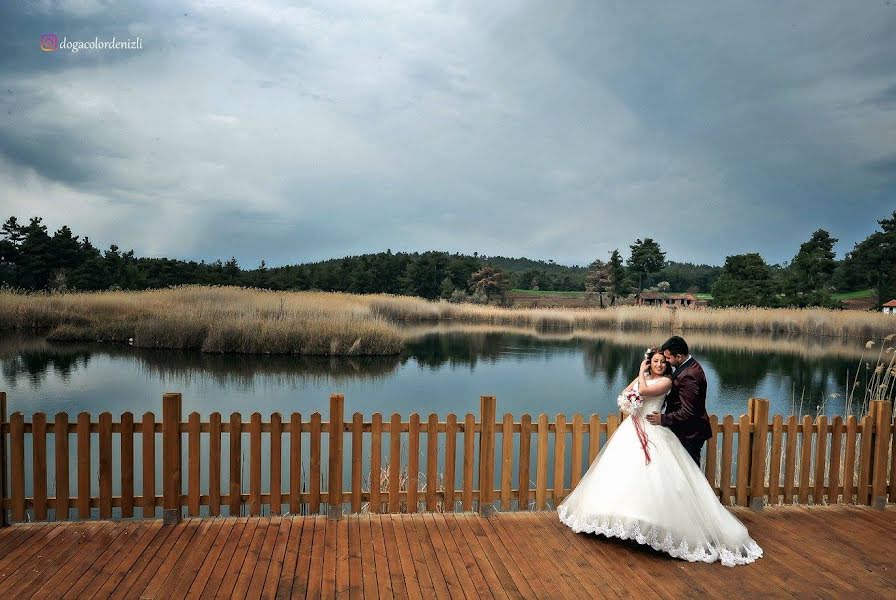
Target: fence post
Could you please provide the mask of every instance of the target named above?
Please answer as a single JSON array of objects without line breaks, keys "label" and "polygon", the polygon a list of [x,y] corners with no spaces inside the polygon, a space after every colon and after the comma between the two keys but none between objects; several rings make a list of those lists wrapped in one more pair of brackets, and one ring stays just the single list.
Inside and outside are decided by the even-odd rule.
[{"label": "fence post", "polygon": [[488,517],[495,513],[495,507],[492,501],[492,494],[494,486],[495,430],[496,408],[496,398],[492,396],[481,396],[480,421],[480,435],[479,446],[480,450],[479,463],[479,515]]},{"label": "fence post", "polygon": [[871,503],[874,508],[882,510],[886,505],[887,483],[887,469],[888,465],[891,417],[891,406],[889,401],[879,400],[872,403],[878,406],[874,411],[874,426],[875,430],[873,443],[874,453],[874,458],[872,476],[872,484]]},{"label": "fence post", "polygon": [[769,407],[769,400],[761,398],[750,398],[751,406],[750,418],[753,431],[751,438],[751,471],[750,480],[751,484],[750,501],[750,509],[761,512],[765,505],[765,478],[766,456],[766,445],[768,429]]},{"label": "fence post", "polygon": [[6,514],[6,510],[3,505],[8,496],[6,465],[7,459],[6,435],[3,431],[3,427],[7,422],[7,401],[6,392],[0,392],[0,527],[6,527],[10,525]]},{"label": "fence post", "polygon": [[166,393],[163,397],[163,464],[162,468],[163,478],[163,524],[168,525],[178,524],[181,520],[182,463],[181,448],[182,397],[180,393]]},{"label": "fence post", "polygon": [[330,398],[329,432],[328,437],[329,443],[328,496],[328,509],[327,514],[329,519],[341,519],[343,515],[342,509],[343,459],[344,400],[344,396],[340,394],[332,394]]}]

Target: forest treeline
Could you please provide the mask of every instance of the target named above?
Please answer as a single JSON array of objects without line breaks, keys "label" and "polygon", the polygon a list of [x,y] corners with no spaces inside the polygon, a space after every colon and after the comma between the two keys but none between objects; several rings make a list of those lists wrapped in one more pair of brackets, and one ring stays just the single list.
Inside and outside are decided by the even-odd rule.
[{"label": "forest treeline", "polygon": [[879,230],[855,244],[843,259],[836,259],[833,247],[837,240],[824,230],[818,230],[798,248],[792,260],[784,264],[768,264],[758,252],[726,257],[723,267],[668,260],[660,245],[651,238],[639,239],[630,245],[627,258],[617,249],[585,266],[566,266],[550,261],[434,251],[418,252],[382,252],[286,266],[268,267],[263,260],[257,268],[243,268],[235,258],[210,262],[139,256],[114,244],[102,250],[64,225],[51,234],[40,216],[21,223],[16,216],[9,217],[0,229],[0,286],[22,290],[139,290],[188,284],[233,285],[281,290],[319,290],[355,293],[392,293],[458,301],[501,302],[510,288],[594,292],[601,302],[607,295],[611,302],[643,289],[713,294],[713,306],[837,306],[834,293],[874,288],[881,303],[896,295],[896,211],[878,222]]}]

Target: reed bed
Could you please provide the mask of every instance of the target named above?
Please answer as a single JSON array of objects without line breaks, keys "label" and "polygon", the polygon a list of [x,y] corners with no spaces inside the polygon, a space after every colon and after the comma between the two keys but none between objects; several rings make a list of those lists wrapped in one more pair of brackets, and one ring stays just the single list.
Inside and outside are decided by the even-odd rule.
[{"label": "reed bed", "polygon": [[141,347],[203,350],[209,352],[329,355],[385,355],[401,353],[405,337],[398,325],[453,323],[525,328],[537,333],[561,333],[595,331],[639,332],[696,332],[730,334],[795,334],[845,339],[879,340],[894,330],[896,318],[880,313],[818,309],[763,309],[759,308],[677,309],[625,305],[602,309],[521,309],[445,302],[382,294],[364,295],[324,292],[280,292],[248,288],[205,286],[184,286],[138,292],[124,291],[61,294],[0,292],[0,329],[47,329],[49,339],[61,341],[120,341]]},{"label": "reed bed", "polygon": [[7,329],[49,329],[48,339],[62,341],[118,341],[149,348],[194,349],[210,352],[329,355],[386,355],[400,353],[404,339],[396,326],[371,313],[368,307],[351,295],[319,292],[280,293],[264,290],[228,287],[185,286],[161,290],[62,294],[32,294],[0,293],[0,326]]}]

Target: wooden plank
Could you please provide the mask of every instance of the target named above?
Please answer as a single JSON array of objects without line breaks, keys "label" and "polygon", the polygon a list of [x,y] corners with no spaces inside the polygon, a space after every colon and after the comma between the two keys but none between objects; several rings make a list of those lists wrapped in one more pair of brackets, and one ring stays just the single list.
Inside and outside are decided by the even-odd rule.
[{"label": "wooden plank", "polygon": [[350,583],[349,562],[349,519],[341,519],[336,522],[335,573],[334,581],[335,583],[335,597],[338,599],[348,598],[349,587]]},{"label": "wooden plank", "polygon": [[536,493],[535,506],[536,510],[543,510],[547,507],[546,502],[548,454],[548,418],[545,413],[541,413],[538,418],[537,456],[536,463]]},{"label": "wooden plank", "polygon": [[300,526],[300,520],[287,517],[281,518],[268,569],[260,596],[263,599],[272,600],[276,597],[286,564],[293,529]]},{"label": "wooden plank", "polygon": [[862,430],[860,446],[859,463],[859,474],[856,486],[856,504],[870,504],[870,484],[872,468],[871,462],[872,458],[873,439],[872,430],[874,422],[874,417],[870,414],[866,414],[862,419],[861,424]]},{"label": "wooden plank", "polygon": [[99,517],[104,520],[112,517],[112,415],[108,412],[103,412],[99,417],[99,492],[100,496]]},{"label": "wooden plank", "polygon": [[619,423],[619,414],[610,414],[607,418],[607,440],[609,440],[615,432],[618,427]]},{"label": "wooden plank", "polygon": [[572,438],[571,459],[571,488],[574,489],[581,478],[583,466],[582,462],[584,446],[583,435],[583,418],[581,414],[575,414],[573,420]]},{"label": "wooden plank", "polygon": [[[285,545],[289,527],[288,520],[275,515],[270,521],[265,538],[263,540],[256,565],[246,594],[246,598],[263,598],[266,590],[268,590],[268,597],[273,598],[276,592],[276,584],[279,580],[280,566],[280,560],[285,552]],[[273,582],[273,587],[269,584]]]},{"label": "wooden plank", "polygon": [[203,519],[202,526],[211,523],[211,527],[200,529],[199,536],[176,579],[170,582],[160,592],[160,597],[169,597],[182,598],[187,597],[192,587],[198,589],[196,593],[203,588],[222,548],[226,543],[229,534],[237,520],[232,518],[229,519]]},{"label": "wooden plank", "polygon": [[200,570],[188,593],[189,598],[214,598],[219,590],[227,571],[230,562],[236,551],[237,546],[244,535],[250,528],[250,519],[246,517],[231,517],[222,520],[226,523],[234,523],[232,528],[224,541],[216,540],[216,545],[211,551],[205,565]]},{"label": "wooden plank", "polygon": [[722,431],[722,458],[720,480],[720,500],[723,505],[727,505],[731,504],[732,488],[733,447],[734,431],[733,415],[726,415],[723,420]]},{"label": "wooden plank", "polygon": [[588,463],[590,465],[598,455],[600,447],[600,419],[598,414],[591,414],[589,421],[589,440]]},{"label": "wooden plank", "polygon": [[241,431],[241,415],[237,412],[233,412],[230,417],[229,444],[229,460],[230,464],[229,475],[229,516],[241,516],[241,507],[242,473],[241,469],[242,457],[241,440],[242,436]]},{"label": "wooden plank", "polygon": [[232,597],[236,598],[241,596],[235,595],[235,587],[251,544],[259,527],[266,523],[266,519],[260,519],[257,517],[249,517],[248,523],[239,539],[233,552],[230,556],[226,570],[221,579],[220,584],[216,592],[216,597]]},{"label": "wooden plank", "polygon": [[438,415],[431,413],[428,418],[427,429],[427,450],[426,493],[425,498],[427,511],[436,511],[437,503],[438,477]]},{"label": "wooden plank", "polygon": [[5,428],[7,421],[7,396],[5,391],[0,391],[0,530],[4,529],[10,524],[5,507],[1,505],[8,496],[7,477],[7,462],[8,458],[7,443]]},{"label": "wooden plank", "polygon": [[292,515],[296,515],[300,513],[300,496],[302,489],[302,455],[301,451],[302,427],[302,421],[301,414],[293,412],[290,417],[290,447],[289,452],[290,460],[289,464],[290,474],[290,487],[289,510]]},{"label": "wooden plank", "polygon": [[888,464],[890,456],[890,444],[892,420],[891,401],[878,400],[874,402],[877,406],[874,425],[875,431],[872,469],[870,474],[872,486],[869,501],[869,505],[882,507],[886,503]]},{"label": "wooden plank", "polygon": [[399,514],[388,515],[389,522],[386,526],[391,528],[395,538],[395,549],[399,560],[401,572],[408,595],[408,598],[422,600],[423,596],[423,592],[421,582],[422,574],[417,572],[416,567],[410,552],[409,543],[402,520],[402,516]]},{"label": "wooden plank", "polygon": [[322,518],[315,518],[313,540],[311,543],[310,559],[308,563],[307,588],[305,594],[305,598],[323,598],[322,588],[323,572],[323,563],[324,559],[326,526],[329,520]]},{"label": "wooden plank", "polygon": [[501,509],[505,511],[511,509],[512,472],[513,470],[513,416],[509,413],[505,413],[502,423],[502,439],[501,480],[500,495]]},{"label": "wooden plank", "polygon": [[792,504],[793,498],[797,442],[798,436],[797,417],[794,415],[789,415],[787,425],[787,442],[785,454],[785,462],[783,500],[785,504]]},{"label": "wooden plank", "polygon": [[813,497],[812,502],[817,505],[824,504],[825,480],[825,471],[827,455],[827,440],[828,430],[827,417],[821,414],[816,421],[816,443]]},{"label": "wooden plank", "polygon": [[246,548],[244,559],[235,570],[236,576],[232,591],[228,594],[233,598],[239,598],[258,597],[257,592],[250,595],[249,590],[253,581],[255,570],[267,571],[264,567],[259,568],[259,563],[263,561],[263,548],[269,532],[275,535],[278,527],[274,527],[271,519],[262,518],[258,520],[256,528]]},{"label": "wooden plank", "polygon": [[[404,517],[409,540],[412,545],[412,554],[419,563],[425,568],[429,575],[426,583],[432,586],[430,595],[440,599],[448,599],[452,597],[452,590],[448,582],[449,576],[453,581],[453,586],[456,590],[456,576],[453,569],[446,569],[447,574],[442,570],[439,560],[439,555],[431,536],[427,529],[422,514],[415,514]],[[360,567],[352,570],[360,573]]]},{"label": "wooden plank", "polygon": [[738,443],[737,459],[736,482],[736,503],[740,506],[747,506],[747,501],[750,459],[751,454],[750,435],[750,417],[742,414],[739,420]]},{"label": "wooden plank", "polygon": [[163,492],[163,509],[166,515],[176,514],[176,519],[180,522],[182,487],[182,463],[181,446],[182,398],[180,393],[165,393],[163,397],[163,412],[162,419],[163,423],[162,448],[163,463],[162,470]]},{"label": "wooden plank", "polygon": [[25,482],[24,418],[21,412],[16,412],[10,416],[10,495],[12,503],[12,520],[20,522],[25,521],[26,512],[25,505]]},{"label": "wooden plank", "polygon": [[813,425],[811,416],[805,414],[802,421],[800,472],[799,477],[798,502],[802,505],[808,504],[811,465]]},{"label": "wooden plank", "polygon": [[407,512],[413,513],[418,511],[419,466],[419,441],[420,419],[419,414],[415,412],[410,415],[408,439],[408,465],[407,488]]},{"label": "wooden plank", "polygon": [[348,556],[347,567],[349,575],[349,585],[346,597],[352,600],[359,598],[363,598],[365,593],[364,580],[364,574],[362,571],[362,547],[366,550],[370,545],[362,545],[360,523],[362,522],[356,517],[348,521]]},{"label": "wooden plank", "polygon": [[530,460],[531,432],[531,416],[528,414],[524,414],[521,419],[519,443],[518,491],[518,510],[528,510],[530,491]]},{"label": "wooden plank", "polygon": [[279,575],[279,580],[272,580],[275,591],[274,597],[265,593],[265,598],[277,598],[278,600],[290,597],[295,581],[300,551],[303,544],[302,536],[305,529],[312,519],[291,517],[290,530],[282,563],[282,568]]},{"label": "wooden plank", "polygon": [[780,415],[775,415],[772,422],[772,432],[771,451],[769,467],[769,504],[773,505],[777,505],[780,495],[780,481],[783,434],[783,417]]},{"label": "wooden plank", "polygon": [[751,447],[750,463],[751,467],[750,480],[750,504],[755,510],[765,505],[765,488],[769,407],[768,399],[754,398],[753,413],[750,419],[753,429],[750,439]]},{"label": "wooden plank", "polygon": [[707,441],[707,446],[705,468],[705,475],[710,486],[718,495],[718,486],[716,482],[717,472],[718,432],[718,417],[715,415],[710,415],[710,425],[712,434],[711,438]]},{"label": "wooden plank", "polygon": [[126,518],[132,518],[134,514],[134,420],[132,412],[126,412],[121,415],[121,428],[119,440],[120,446],[121,490],[121,517]]},{"label": "wooden plank", "polygon": [[[389,572],[389,565],[383,529],[381,520],[382,516],[378,515],[369,515],[366,519],[372,542],[373,558],[376,576],[377,594],[379,598],[389,598],[393,597],[392,586],[392,581]],[[369,586],[365,578],[365,587]]]},{"label": "wooden plank", "polygon": [[[352,565],[353,573],[360,573],[363,587],[361,597],[368,598],[375,598],[380,597],[377,587],[377,571],[376,567],[377,553],[371,534],[370,521],[370,515],[358,515],[356,522],[357,524],[360,549],[359,565]],[[358,597],[353,593],[351,597]]]},{"label": "wooden plank", "polygon": [[321,436],[321,416],[319,412],[314,412],[311,417],[310,444],[310,459],[309,490],[310,494],[309,499],[309,512],[312,514],[319,514],[320,510],[321,496],[321,445],[322,441]]},{"label": "wooden plank", "polygon": [[455,556],[459,555],[460,561],[468,574],[470,587],[464,589],[466,597],[479,598],[493,598],[493,591],[485,579],[481,564],[474,555],[473,550],[463,533],[463,529],[456,518],[457,514],[446,514],[440,520],[444,522],[445,530],[442,531],[443,538],[447,535],[452,538],[457,548]]},{"label": "wooden plank", "polygon": [[222,428],[221,423],[221,414],[218,412],[213,412],[209,418],[209,512],[211,516],[219,516],[221,504],[221,472],[223,467],[221,455],[222,454],[221,439]]},{"label": "wooden plank", "polygon": [[85,519],[90,517],[90,499],[91,493],[90,484],[91,480],[90,435],[90,415],[84,411],[78,414],[77,437],[77,451],[78,497],[77,502],[79,518]]},{"label": "wooden plank", "polygon": [[67,413],[56,413],[54,423],[55,427],[54,432],[55,476],[56,520],[68,520],[69,516],[70,493],[69,480],[69,446],[68,417]]},{"label": "wooden plank", "polygon": [[342,515],[343,467],[344,414],[344,396],[340,394],[331,394],[330,399],[330,407],[328,441],[329,442],[327,487],[328,509],[338,509],[338,514]]},{"label": "wooden plank", "polygon": [[839,415],[834,418],[832,425],[831,440],[830,459],[828,467],[828,484],[827,495],[829,504],[837,504],[839,501],[839,493],[841,482],[841,476],[840,471],[842,448],[843,420]]},{"label": "wooden plank", "polygon": [[283,498],[282,491],[282,418],[280,414],[275,412],[271,416],[270,449],[270,511],[272,515],[280,515],[282,511]]},{"label": "wooden plank", "polygon": [[371,455],[370,492],[369,511],[375,513],[380,513],[382,509],[381,488],[381,473],[382,469],[381,465],[382,449],[382,415],[378,412],[373,414],[372,418],[371,439]]},{"label": "wooden plank", "polygon": [[492,503],[494,487],[495,447],[496,399],[491,396],[480,396],[480,415],[479,464],[479,506],[481,511],[483,506]]},{"label": "wooden plank", "polygon": [[896,431],[894,431],[894,426],[891,426],[888,434],[891,439],[891,456],[890,463],[889,486],[888,490],[889,496],[889,501],[892,503],[896,503]]},{"label": "wooden plank", "polygon": [[200,497],[201,493],[200,466],[201,462],[200,451],[200,417],[199,413],[194,411],[188,417],[188,509],[190,516],[200,516]]},{"label": "wooden plank", "polygon": [[142,418],[141,444],[142,448],[142,514],[143,518],[155,518],[155,494],[155,418],[153,412],[146,412]]},{"label": "wooden plank", "polygon": [[854,484],[856,475],[855,471],[857,432],[857,421],[855,415],[849,415],[846,422],[847,426],[846,442],[844,450],[843,487],[842,503],[846,504],[853,504]]},{"label": "wooden plank", "polygon": [[401,455],[400,432],[401,418],[398,413],[393,413],[391,417],[390,442],[390,456],[388,468],[388,512],[393,513],[400,512],[400,489],[401,467],[400,461]]},{"label": "wooden plank", "polygon": [[564,497],[564,478],[565,456],[566,426],[566,418],[564,414],[558,413],[555,418],[554,454],[553,471],[553,485],[552,494],[553,506],[556,508],[562,501]]},{"label": "wooden plank", "polygon": [[444,478],[443,482],[444,494],[443,511],[448,512],[454,512],[455,508],[455,496],[456,476],[457,432],[458,428],[456,414],[449,413],[446,420],[445,443]]},{"label": "wooden plank", "polygon": [[255,411],[250,417],[250,447],[249,468],[250,472],[249,481],[249,499],[248,506],[250,516],[257,516],[261,514],[261,414]]},{"label": "wooden plank", "polygon": [[363,415],[358,412],[354,412],[352,420],[352,448],[351,471],[351,513],[359,513],[361,510],[361,486],[362,476],[361,471],[362,467]]},{"label": "wooden plank", "polygon": [[32,415],[32,470],[33,492],[33,504],[35,519],[42,521],[47,519],[47,461],[46,438],[46,414],[39,412]]},{"label": "wooden plank", "polygon": [[432,545],[434,553],[438,559],[438,565],[451,598],[465,598],[464,590],[466,586],[473,587],[468,582],[469,576],[460,560],[455,559],[456,546],[450,535],[444,538],[438,524],[444,523],[444,519],[440,515],[424,514],[419,516],[427,537]]},{"label": "wooden plank", "polygon": [[474,434],[475,424],[475,418],[471,413],[467,413],[465,417],[464,432],[463,476],[462,511],[472,511],[473,491],[473,473],[475,442]]}]

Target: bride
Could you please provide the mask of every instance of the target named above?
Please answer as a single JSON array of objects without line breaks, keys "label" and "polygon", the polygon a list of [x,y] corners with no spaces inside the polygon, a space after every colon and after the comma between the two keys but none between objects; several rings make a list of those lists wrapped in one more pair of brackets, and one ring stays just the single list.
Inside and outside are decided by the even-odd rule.
[{"label": "bride", "polygon": [[720,560],[724,566],[732,566],[750,563],[762,556],[762,550],[750,536],[744,525],[722,506],[700,469],[670,429],[650,424],[643,416],[661,409],[666,395],[672,387],[671,368],[658,350],[649,349],[639,375],[623,392],[635,390],[641,395],[643,405],[633,410],[630,417],[623,421],[598,455],[576,487],[557,509],[561,521],[576,532],[598,533],[607,536],[634,540],[675,557],[691,561],[713,562]]}]

